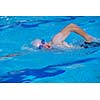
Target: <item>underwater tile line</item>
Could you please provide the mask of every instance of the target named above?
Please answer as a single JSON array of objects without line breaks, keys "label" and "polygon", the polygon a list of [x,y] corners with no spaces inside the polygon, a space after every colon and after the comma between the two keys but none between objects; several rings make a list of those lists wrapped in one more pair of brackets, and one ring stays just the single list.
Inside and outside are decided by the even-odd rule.
[{"label": "underwater tile line", "polygon": [[[74,64],[78,64],[87,62],[95,60],[100,59],[100,58],[86,58],[88,59],[84,59],[71,62],[67,63],[58,64],[54,65],[49,65],[40,69],[25,69],[17,71],[8,72],[7,75],[3,76],[0,77],[0,83],[22,83],[23,81],[30,82],[33,80],[33,78],[33,77],[31,77],[32,79],[31,81],[31,79],[27,79],[27,77],[31,76],[34,76],[34,79],[35,80],[40,78],[51,77],[59,75],[64,73],[65,72],[67,71],[64,69],[58,68],[62,66],[66,66],[66,67]],[[51,71],[53,72],[48,72]],[[24,76],[26,77],[23,77]],[[26,79],[28,80],[25,80]]]}]

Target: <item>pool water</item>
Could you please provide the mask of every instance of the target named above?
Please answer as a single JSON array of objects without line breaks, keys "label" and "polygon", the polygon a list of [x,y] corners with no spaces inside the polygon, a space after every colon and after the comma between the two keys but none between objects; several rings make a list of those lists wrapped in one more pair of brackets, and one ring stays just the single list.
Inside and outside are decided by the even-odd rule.
[{"label": "pool water", "polygon": [[[45,39],[47,42],[51,40],[54,35],[60,31],[67,25],[71,23],[77,24],[80,27],[84,30],[89,34],[96,38],[97,41],[99,41],[100,35],[100,17],[98,16],[1,16],[0,19],[0,83],[99,83],[100,81],[100,51],[100,47],[91,47],[86,49],[84,48],[80,48],[78,47],[80,43],[84,41],[83,38],[73,32],[72,33],[66,40],[69,44],[71,44],[75,45],[75,48],[68,49],[64,49],[58,48],[51,50],[40,50],[32,47],[31,42],[36,39],[38,38],[43,39]],[[12,54],[18,54],[13,57],[12,58]]]}]

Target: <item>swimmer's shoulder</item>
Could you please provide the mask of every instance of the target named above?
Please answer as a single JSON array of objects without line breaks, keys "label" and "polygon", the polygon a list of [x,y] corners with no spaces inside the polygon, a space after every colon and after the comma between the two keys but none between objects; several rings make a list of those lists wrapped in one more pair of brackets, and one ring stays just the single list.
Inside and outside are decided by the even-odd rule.
[{"label": "swimmer's shoulder", "polygon": [[51,41],[49,42],[47,43],[52,46],[54,44],[53,41]]}]

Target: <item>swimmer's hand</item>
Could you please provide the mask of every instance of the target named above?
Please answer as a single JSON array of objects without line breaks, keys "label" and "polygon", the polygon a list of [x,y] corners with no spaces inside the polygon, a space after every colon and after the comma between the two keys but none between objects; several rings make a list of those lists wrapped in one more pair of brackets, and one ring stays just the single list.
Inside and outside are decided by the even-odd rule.
[{"label": "swimmer's hand", "polygon": [[63,44],[63,46],[70,48],[74,47],[73,46],[68,44],[68,43],[64,41]]},{"label": "swimmer's hand", "polygon": [[95,40],[95,38],[91,36],[88,36],[86,40],[87,43],[90,43]]}]

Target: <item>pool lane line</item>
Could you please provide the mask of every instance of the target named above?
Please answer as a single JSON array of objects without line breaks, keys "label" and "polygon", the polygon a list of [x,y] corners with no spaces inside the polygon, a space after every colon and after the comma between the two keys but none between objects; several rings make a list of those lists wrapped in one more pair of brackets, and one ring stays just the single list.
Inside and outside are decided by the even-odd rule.
[{"label": "pool lane line", "polygon": [[8,54],[0,57],[0,60],[4,59],[3,60],[8,58],[17,57],[15,56],[20,56],[25,55],[30,53],[28,52],[16,52],[18,53]]}]

